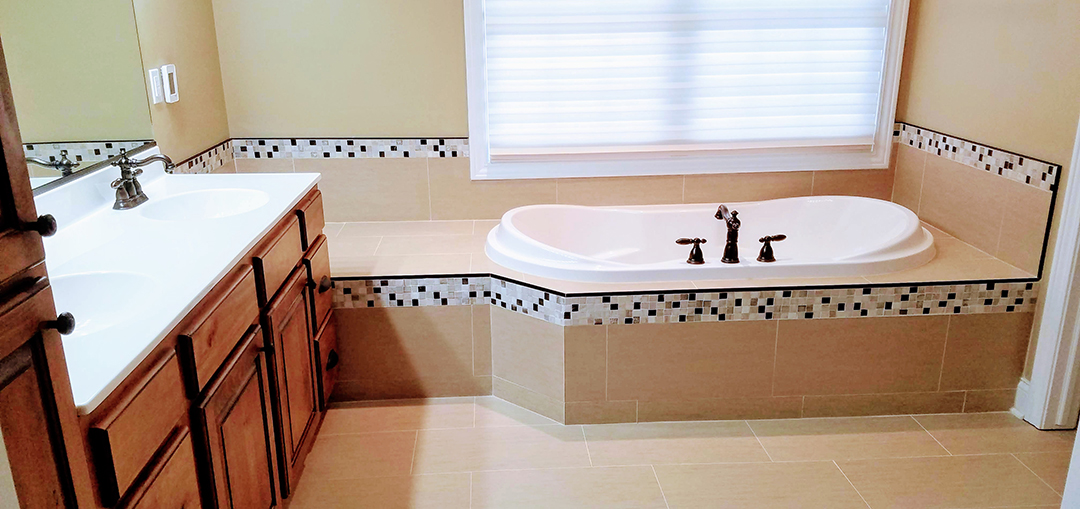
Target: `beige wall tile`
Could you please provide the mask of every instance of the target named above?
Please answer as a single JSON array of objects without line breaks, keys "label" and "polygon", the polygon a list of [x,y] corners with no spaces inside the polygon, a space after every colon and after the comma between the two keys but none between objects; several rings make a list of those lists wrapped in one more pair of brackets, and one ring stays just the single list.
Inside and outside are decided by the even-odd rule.
[{"label": "beige wall tile", "polygon": [[381,242],[382,237],[368,237],[355,235],[351,232],[342,234],[340,232],[332,238],[328,237],[328,247],[330,259],[334,262],[340,260],[361,257],[371,257],[375,255],[376,250]]},{"label": "beige wall tile", "polygon": [[293,159],[250,159],[244,158],[234,160],[236,173],[293,173]]},{"label": "beige wall tile", "polygon": [[674,204],[683,202],[683,176],[651,176],[649,177],[620,177],[557,179],[557,201],[561,204],[586,205],[594,206],[619,205]]},{"label": "beige wall tile", "polygon": [[979,413],[973,414],[929,415],[915,417],[944,447],[954,454],[988,454],[1030,452],[1067,451],[1071,449],[1072,444],[1059,433],[1048,431],[1041,431],[1009,413]]},{"label": "beige wall tile", "polygon": [[780,320],[776,352],[775,395],[859,394],[933,391],[937,388],[949,317],[945,316],[848,319]]},{"label": "beige wall tile", "polygon": [[839,466],[871,507],[882,508],[918,507],[927,509],[953,507],[1000,507],[1058,503],[1060,498],[1017,460],[1007,455],[990,456],[962,456],[948,457],[860,460],[839,462]]},{"label": "beige wall tile", "polygon": [[769,396],[777,322],[771,321],[729,322],[681,324],[648,324],[608,327],[608,400],[668,400],[704,398]]},{"label": "beige wall tile", "polygon": [[892,201],[906,207],[919,214],[923,185],[924,171],[928,154],[921,150],[901,143],[898,147],[895,164],[895,173],[892,196]]},{"label": "beige wall tile", "polygon": [[577,426],[552,425],[548,426],[519,426],[420,431],[417,441],[413,472],[417,474],[489,470],[528,469],[574,467],[589,467],[589,455],[581,428]]},{"label": "beige wall tile", "polygon": [[448,392],[474,386],[471,307],[467,306],[335,309],[338,337],[338,349],[341,359],[340,381],[359,383],[364,399],[413,398],[437,396],[460,396],[475,395],[476,391],[454,394]]},{"label": "beige wall tile", "polygon": [[1022,373],[1034,317],[1033,313],[992,313],[994,314],[951,315],[940,386],[941,390],[986,389],[1015,389]]},{"label": "beige wall tile", "polygon": [[237,173],[235,161],[231,161],[226,163],[211,172],[217,174]]},{"label": "beige wall tile", "polygon": [[492,394],[498,398],[561,423],[565,423],[565,403],[560,399],[556,399],[495,376],[492,379]]},{"label": "beige wall tile", "polygon": [[493,472],[476,473],[473,477],[473,508],[480,509],[526,508],[552,507],[567,508],[591,508],[632,507],[638,509],[666,509],[665,501],[652,469],[647,466],[629,467],[583,468]]},{"label": "beige wall tile", "polygon": [[465,274],[469,272],[471,264],[471,254],[406,255],[388,256],[357,256],[345,254],[337,255],[331,248],[331,269],[333,277],[368,276]]},{"label": "beige wall tile", "polygon": [[601,401],[606,400],[607,350],[607,326],[576,326],[564,328],[565,398],[566,402]]},{"label": "beige wall tile", "polygon": [[796,418],[801,416],[802,397],[761,397],[756,398],[691,399],[679,400],[639,401],[638,418],[639,422],[685,421],[710,420],[755,419]]},{"label": "beige wall tile", "polygon": [[684,509],[712,509],[718,507],[718,500],[730,507],[749,507],[767,509],[776,509],[796,507],[842,509],[865,509],[866,505],[841,472],[832,462],[807,462],[803,463],[765,463],[726,465],[683,465],[657,466],[655,470],[670,507]]},{"label": "beige wall tile", "polygon": [[948,451],[943,448],[910,416],[891,417],[859,417],[754,421],[749,424],[773,461],[841,460],[846,459],[948,455]]},{"label": "beige wall tile", "polygon": [[409,475],[416,439],[416,431],[318,436],[305,462],[305,476],[322,480],[353,479],[373,477]]},{"label": "beige wall tile", "polygon": [[496,226],[501,222],[498,220],[473,220],[474,226],[473,233],[486,235]]},{"label": "beige wall tile", "polygon": [[371,237],[394,236],[449,235],[473,235],[473,221],[380,221],[378,222],[354,222],[346,223],[343,231],[351,235]]},{"label": "beige wall tile", "polygon": [[[994,258],[977,258],[938,256],[925,265],[913,269],[885,274],[865,276],[867,281],[874,283],[938,282],[964,280],[982,280],[1023,278],[1032,277],[1033,275]],[[946,249],[951,249],[955,246],[946,246]],[[951,243],[947,242],[942,245]]]},{"label": "beige wall tile", "polygon": [[474,418],[473,397],[463,398],[381,401],[339,404],[328,410],[319,431],[319,436],[326,436],[338,434],[348,434],[442,428],[472,427]]},{"label": "beige wall tile", "polygon": [[1049,453],[1022,453],[1013,455],[1044,481],[1060,494],[1064,491],[1072,454],[1066,451]]},{"label": "beige wall tile", "polygon": [[431,189],[432,219],[498,219],[507,211],[516,207],[533,204],[556,203],[556,184],[554,179],[487,181],[471,181],[468,158],[429,159]]},{"label": "beige wall tile", "polygon": [[291,495],[289,507],[293,509],[349,509],[357,507],[359,501],[368,506],[383,509],[470,509],[470,477],[468,473],[412,476],[384,477],[365,479],[329,480],[316,479],[309,474],[302,477],[295,493]]},{"label": "beige wall tile", "polygon": [[691,175],[685,177],[685,188],[684,203],[710,203],[756,201],[797,196],[811,196],[813,184],[813,172],[771,172],[769,173],[742,173]]},{"label": "beige wall tile", "polygon": [[931,156],[927,158],[922,197],[919,213],[920,218],[938,227],[948,233],[984,251],[992,253],[996,251],[1003,217],[1009,207],[1003,206],[1007,197],[1007,187],[1014,184],[1003,178],[941,157]]},{"label": "beige wall tile", "polygon": [[988,390],[966,391],[964,406],[964,413],[997,412],[1008,411],[1012,409],[1015,403],[1016,389],[1000,389],[998,390]]},{"label": "beige wall tile", "polygon": [[555,420],[543,416],[537,413],[494,396],[484,396],[475,398],[475,427],[491,427],[558,424]]},{"label": "beige wall tile", "polygon": [[315,172],[323,174],[320,185],[323,195],[326,221],[406,221],[431,219],[430,210],[426,159],[401,158],[397,159],[294,159],[295,172]]},{"label": "beige wall tile", "polygon": [[462,235],[405,236],[384,236],[375,253],[378,256],[420,255],[427,254],[456,254],[483,253],[486,238],[481,235]]},{"label": "beige wall tile", "polygon": [[768,456],[744,421],[722,422],[611,424],[584,427],[593,464],[598,466],[615,465],[667,464],[770,461]]},{"label": "beige wall tile", "polygon": [[545,321],[493,306],[491,319],[493,375],[560,402],[564,400],[564,364],[563,327]]},{"label": "beige wall tile", "polygon": [[826,195],[861,196],[879,199],[887,201],[891,199],[894,179],[894,169],[861,170],[842,170],[820,171],[814,172],[812,193],[819,196]]},{"label": "beige wall tile", "polygon": [[1047,221],[1049,217],[1052,193],[1026,185],[1010,182],[1007,192],[1006,206],[999,243],[995,255],[1001,259],[1024,270],[1034,274],[1038,272],[1039,264],[1042,255]]},{"label": "beige wall tile", "polygon": [[637,422],[637,401],[588,401],[586,402],[569,402],[565,404],[565,424],[597,424],[630,423]]},{"label": "beige wall tile", "polygon": [[491,340],[491,312],[490,305],[472,305],[473,360],[473,376],[486,375],[492,375]]},{"label": "beige wall tile", "polygon": [[964,407],[965,392],[960,391],[954,392],[938,392],[883,394],[816,396],[805,396],[803,406],[803,417],[831,417],[885,415],[953,413],[960,413]]}]

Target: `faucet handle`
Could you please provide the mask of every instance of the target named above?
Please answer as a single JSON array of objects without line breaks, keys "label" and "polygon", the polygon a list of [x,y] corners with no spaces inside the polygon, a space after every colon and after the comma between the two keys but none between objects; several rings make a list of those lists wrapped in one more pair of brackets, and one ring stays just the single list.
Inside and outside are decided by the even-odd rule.
[{"label": "faucet handle", "polygon": [[133,177],[137,177],[143,174],[143,170],[141,168],[137,168],[133,170],[132,175]]},{"label": "faucet handle", "polygon": [[676,240],[676,244],[682,245],[699,244],[707,243],[707,239],[699,238],[681,238]]},{"label": "faucet handle", "polygon": [[687,263],[695,265],[700,265],[705,263],[704,256],[699,244],[707,243],[707,240],[703,238],[681,238],[674,241],[680,245],[688,245],[693,244],[690,254],[687,260]]},{"label": "faucet handle", "polygon": [[778,235],[767,236],[760,238],[759,242],[763,243],[767,243],[777,241],[782,241],[786,239],[786,235],[782,234],[776,234]]},{"label": "faucet handle", "polygon": [[110,185],[112,189],[116,189],[123,185],[124,179],[122,178],[118,178],[113,181]]},{"label": "faucet handle", "polygon": [[787,237],[783,234],[778,234],[776,235],[766,236],[759,239],[759,242],[764,243],[757,259],[760,262],[771,263],[776,261],[771,243],[785,240]]}]

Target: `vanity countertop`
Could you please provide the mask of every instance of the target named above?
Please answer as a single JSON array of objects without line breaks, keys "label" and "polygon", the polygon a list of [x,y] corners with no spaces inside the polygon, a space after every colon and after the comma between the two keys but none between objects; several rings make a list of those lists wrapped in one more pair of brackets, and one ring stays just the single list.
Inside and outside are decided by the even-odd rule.
[{"label": "vanity countertop", "polygon": [[58,312],[72,312],[76,321],[75,332],[62,338],[75,403],[82,415],[92,412],[259,240],[319,182],[319,174],[275,174],[167,175],[156,162],[139,178],[150,201],[130,210],[112,210],[113,192],[109,187],[116,168],[106,169],[36,197],[39,214],[52,213],[61,227],[55,235],[45,240],[46,261]]}]

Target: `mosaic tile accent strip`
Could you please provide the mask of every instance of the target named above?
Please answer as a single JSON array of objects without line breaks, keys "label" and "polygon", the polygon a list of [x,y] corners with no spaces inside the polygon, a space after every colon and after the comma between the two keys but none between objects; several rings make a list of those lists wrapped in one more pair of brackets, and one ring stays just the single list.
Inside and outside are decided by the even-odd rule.
[{"label": "mosaic tile accent strip", "polygon": [[59,159],[61,150],[67,150],[69,159],[76,162],[91,161],[102,161],[118,155],[121,148],[130,151],[138,148],[153,140],[136,140],[134,141],[113,141],[64,143],[38,143],[24,144],[24,153],[26,157],[37,157],[48,160]]},{"label": "mosaic tile accent strip", "polygon": [[174,172],[177,174],[198,174],[211,173],[215,170],[233,161],[233,140],[228,140],[178,165]]},{"label": "mosaic tile accent strip", "polygon": [[469,158],[468,138],[374,139],[344,138],[340,139],[241,139],[233,140],[234,157],[238,159],[249,158],[318,158],[327,159],[350,158]]},{"label": "mosaic tile accent strip", "polygon": [[334,308],[412,307],[431,306],[451,306],[481,304],[486,303],[491,297],[491,277],[479,277],[389,279],[375,280],[336,280],[336,288],[333,299]]},{"label": "mosaic tile accent strip", "polygon": [[1054,191],[1061,171],[1061,166],[988,147],[969,141],[935,132],[930,130],[900,123],[894,129],[894,139],[898,142],[941,157],[978,169],[993,173],[1008,179],[1048,191]]},{"label": "mosaic tile accent strip", "polygon": [[406,307],[490,304],[562,326],[601,325],[629,325],[645,323],[685,323],[726,321],[811,319],[1026,312],[1034,311],[1038,292],[1038,283],[985,283],[954,285],[928,285],[825,289],[678,292],[661,292],[603,296],[564,296],[495,277],[471,276],[451,278],[429,278],[337,281],[333,306],[340,308]]}]

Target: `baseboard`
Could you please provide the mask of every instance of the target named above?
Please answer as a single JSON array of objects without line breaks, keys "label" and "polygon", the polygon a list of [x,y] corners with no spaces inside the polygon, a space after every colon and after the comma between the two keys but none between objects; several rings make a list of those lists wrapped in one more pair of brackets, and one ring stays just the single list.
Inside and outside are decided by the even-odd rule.
[{"label": "baseboard", "polygon": [[1015,398],[1014,405],[1010,412],[1019,418],[1023,419],[1030,412],[1030,383],[1027,379],[1021,378],[1018,384]]}]

